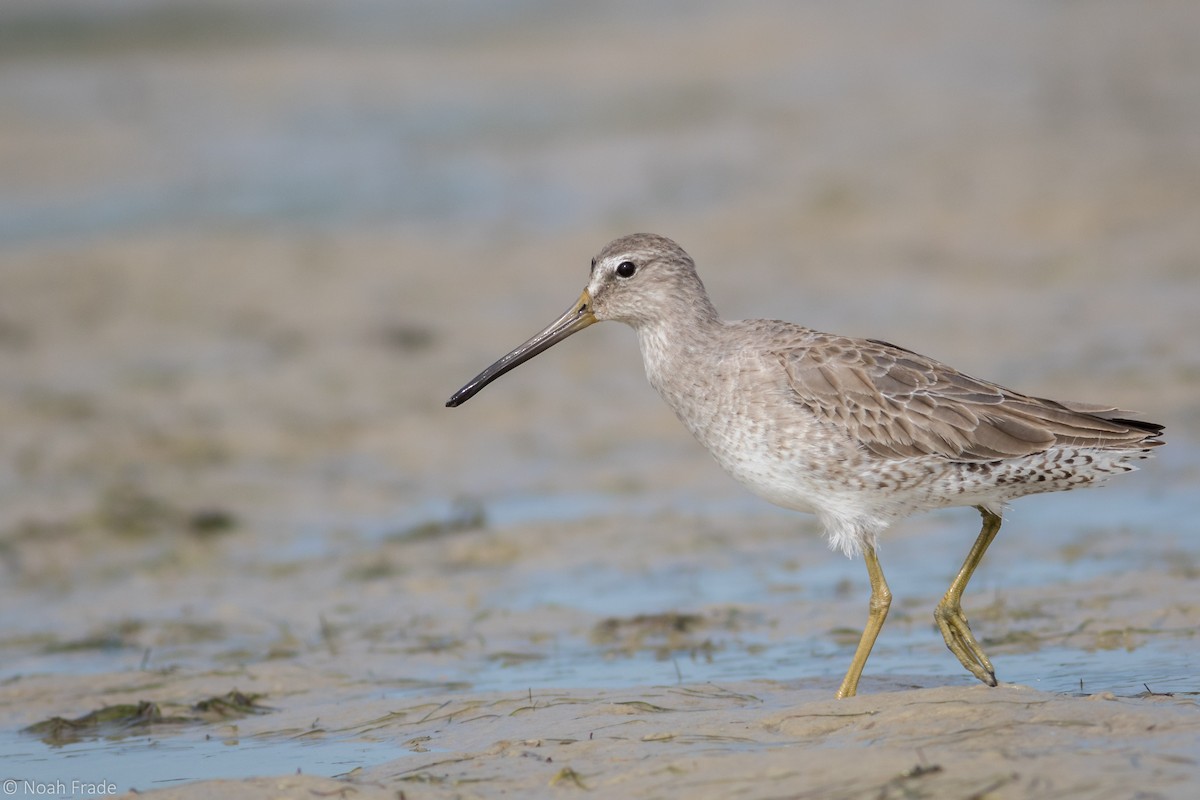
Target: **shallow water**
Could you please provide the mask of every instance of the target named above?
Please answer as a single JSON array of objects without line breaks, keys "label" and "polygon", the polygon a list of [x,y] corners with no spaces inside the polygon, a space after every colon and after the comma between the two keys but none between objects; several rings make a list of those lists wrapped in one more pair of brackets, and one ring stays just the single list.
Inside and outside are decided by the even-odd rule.
[{"label": "shallow water", "polygon": [[[964,601],[967,609],[1021,588],[1094,583],[1134,570],[1195,569],[1200,560],[1191,521],[1200,517],[1200,496],[1186,490],[1162,492],[1150,503],[1141,491],[1114,489],[1020,502],[975,577]],[[800,565],[757,559],[707,565],[690,563],[648,564],[633,574],[624,569],[585,567],[536,573],[485,598],[484,606],[514,610],[543,606],[571,608],[606,617],[630,617],[642,613],[781,604],[817,604],[840,593],[847,578],[862,582],[862,562],[833,557]],[[585,640],[558,643],[550,657],[513,664],[468,664],[450,678],[481,690],[518,691],[528,686],[588,687],[735,680],[840,677],[853,650],[853,643],[834,646],[825,630],[781,642],[766,629],[716,634],[717,649],[704,655],[677,653],[667,660],[649,653],[608,659],[597,658],[596,647]],[[898,607],[903,593],[929,597],[928,608],[912,610],[912,620],[889,622],[873,653],[868,673],[887,675],[931,675],[965,683],[973,681],[946,652],[932,621],[933,603],[948,584],[974,530],[975,514],[959,513],[953,518],[923,516],[905,527],[921,531],[884,544],[880,554]],[[1176,630],[1157,637],[1130,639],[1128,647],[1084,650],[1048,642],[994,659],[1001,679],[1057,692],[1137,694],[1146,690],[1195,692],[1200,689],[1186,665],[1198,644],[1193,630]],[[588,517],[602,504],[563,503],[561,498],[542,509],[567,508]],[[1130,538],[1147,537],[1140,549],[1129,550]],[[866,591],[858,588],[855,595],[865,610]],[[1115,532],[1132,523],[1141,534]],[[852,616],[844,624],[855,629],[862,621]],[[696,513],[695,502],[682,506]],[[986,627],[979,632],[986,646]]]},{"label": "shallow water", "polygon": [[[0,282],[0,756],[8,774],[48,785],[76,777],[144,790],[209,778],[295,772],[331,775],[408,756],[406,745],[355,739],[356,718],[318,740],[287,734],[314,708],[348,692],[369,706],[436,696],[769,681],[828,694],[842,675],[867,607],[863,565],[828,553],[809,519],[766,507],[722,476],[645,387],[629,331],[588,332],[505,379],[460,411],[441,408],[453,388],[560,312],[578,290],[594,248],[628,229],[657,229],[684,242],[728,316],[774,316],[895,341],[1033,392],[1128,404],[1167,424],[1169,445],[1144,470],[1105,489],[1018,501],[963,601],[1001,679],[1062,694],[1196,692],[1194,610],[1200,559],[1200,315],[1197,13],[1183,6],[1148,14],[1109,4],[903,8],[765,4],[757,15],[711,3],[612,4],[570,14],[540,2],[191,3],[19,0],[0,9]],[[956,510],[909,520],[889,533],[881,554],[895,600],[862,689],[971,684],[933,629],[930,614],[976,532],[974,512]],[[280,711],[240,723],[252,736],[198,726],[53,748],[16,731],[48,715],[79,716],[114,698],[186,702],[259,679]],[[209,509],[230,513],[232,529],[209,536],[186,522]],[[695,630],[639,630],[637,626],[689,614]],[[113,519],[111,497],[124,490],[145,501]]]},{"label": "shallow water", "polygon": [[[733,609],[732,624],[703,629],[689,646],[656,645],[617,651],[589,637],[560,632],[551,646],[498,654],[476,649],[386,678],[376,693],[381,703],[423,697],[435,688],[468,696],[482,692],[539,695],[556,690],[712,684],[759,680],[832,687],[839,679],[853,650],[854,635],[834,637],[824,628],[782,637],[757,617],[820,605],[844,592],[847,578],[861,584],[861,563],[831,556],[800,565],[755,557],[722,563],[647,563],[634,573],[612,566],[533,571],[479,599],[482,606],[514,614],[546,607],[573,609],[598,618],[631,618],[642,613],[686,612],[709,616]],[[1097,583],[1136,569],[1166,570],[1186,552],[1195,564],[1196,546],[1184,524],[1200,510],[1200,498],[1187,491],[1163,491],[1148,505],[1143,491],[1116,489],[1036,501],[1005,528],[965,597],[967,612],[1022,588]],[[367,742],[335,732],[315,739],[268,734],[222,742],[218,736],[184,730],[51,747],[10,729],[0,737],[0,751],[20,779],[46,782],[105,779],[125,789],[147,790],[185,781],[294,772],[332,776],[403,757],[407,750],[389,742]],[[1094,647],[1082,645],[1051,621],[1046,640],[989,644],[990,622],[976,622],[977,630],[1002,680],[1056,693],[1140,696],[1146,692],[1195,694],[1200,688],[1190,668],[1197,645],[1194,629],[1116,631]],[[906,534],[884,544],[884,563],[898,606],[910,613],[889,620],[868,665],[863,692],[880,680],[895,685],[972,685],[974,681],[948,654],[928,615],[967,539],[961,524],[973,525],[973,514],[926,516]],[[138,674],[143,653],[116,647],[107,651],[29,655],[5,662],[6,677],[52,672]],[[515,537],[528,522],[595,516],[614,510],[598,496],[568,495],[540,504],[527,497],[496,513]],[[351,546],[378,546],[380,532],[407,528],[375,521],[348,540],[343,530],[333,542],[300,544],[287,557],[331,558]],[[1143,549],[1129,550],[1129,534],[1112,531],[1139,505],[1148,509],[1132,519],[1147,538]],[[854,634],[865,606],[865,588],[853,589],[855,614],[841,621]],[[178,665],[204,666],[203,648],[173,661]],[[425,506],[434,517],[453,513],[453,503]],[[928,607],[905,607],[903,594],[928,598]],[[1030,551],[1046,554],[1043,560],[1028,560]],[[620,509],[627,514],[640,505],[635,501]],[[1100,613],[1092,627],[1108,624]]]},{"label": "shallow water", "polygon": [[[82,742],[51,748],[31,737],[5,732],[0,734],[0,759],[6,766],[5,778],[16,782],[9,796],[73,797],[124,794],[134,789],[143,792],[191,781],[218,778],[230,779],[276,774],[301,773],[334,777],[363,766],[394,759],[403,754],[392,745],[358,740],[270,737],[255,739],[226,739],[182,733]],[[97,787],[87,792],[85,784]]]}]

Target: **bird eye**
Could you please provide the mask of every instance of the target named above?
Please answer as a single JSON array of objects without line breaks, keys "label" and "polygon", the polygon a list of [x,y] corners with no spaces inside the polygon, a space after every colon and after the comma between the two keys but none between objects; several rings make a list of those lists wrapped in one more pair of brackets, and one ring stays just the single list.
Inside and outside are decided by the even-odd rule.
[{"label": "bird eye", "polygon": [[616,274],[622,278],[628,278],[633,276],[637,267],[632,261],[625,261],[620,263],[616,269]]}]

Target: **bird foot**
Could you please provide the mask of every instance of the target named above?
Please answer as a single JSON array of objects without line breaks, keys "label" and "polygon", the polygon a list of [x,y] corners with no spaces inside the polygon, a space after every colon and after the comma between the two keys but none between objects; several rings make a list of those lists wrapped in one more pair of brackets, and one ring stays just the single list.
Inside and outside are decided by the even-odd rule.
[{"label": "bird foot", "polygon": [[948,648],[958,659],[963,666],[982,682],[990,686],[996,686],[997,682],[992,664],[978,643],[972,632],[959,604],[948,604],[944,601],[936,607],[934,616]]}]

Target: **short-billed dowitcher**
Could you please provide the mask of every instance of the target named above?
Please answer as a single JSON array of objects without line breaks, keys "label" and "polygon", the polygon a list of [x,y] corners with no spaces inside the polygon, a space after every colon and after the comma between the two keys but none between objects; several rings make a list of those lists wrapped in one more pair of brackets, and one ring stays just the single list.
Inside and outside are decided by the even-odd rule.
[{"label": "short-billed dowitcher", "polygon": [[575,304],[548,327],[494,363],[452,396],[446,405],[458,407],[494,379],[596,321],[617,320],[636,330],[649,382],[725,470],[759,496],[786,508],[817,514],[834,548],[865,557],[871,589],[867,623],[837,697],[854,696],[865,664],[888,613],[891,596],[876,553],[878,536],[893,522],[919,512],[950,506],[974,506],[982,516],[982,530],[933,615],[950,650],[971,673],[988,685],[997,685],[993,667],[972,633],[961,607],[962,593],[1000,527],[1004,503],[1024,495],[1085,487],[1136,468],[1129,462],[1144,458],[1161,443],[1162,425],[1129,419],[1116,408],[1031,397],[969,376],[949,366],[884,341],[830,335],[787,322],[763,320],[723,321],[710,301],[689,255],[673,241],[657,235],[635,234],[612,241],[592,261],[589,283]]}]

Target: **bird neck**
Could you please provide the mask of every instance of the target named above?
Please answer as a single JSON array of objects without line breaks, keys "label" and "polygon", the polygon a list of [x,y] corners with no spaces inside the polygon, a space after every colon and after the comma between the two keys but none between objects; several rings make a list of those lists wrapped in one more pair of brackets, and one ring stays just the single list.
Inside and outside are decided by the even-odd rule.
[{"label": "bird neck", "polygon": [[675,410],[690,392],[691,379],[705,369],[705,359],[714,352],[714,340],[720,337],[725,325],[709,302],[688,307],[687,313],[676,312],[636,326],[641,351],[648,381]]}]

